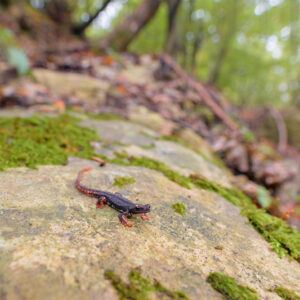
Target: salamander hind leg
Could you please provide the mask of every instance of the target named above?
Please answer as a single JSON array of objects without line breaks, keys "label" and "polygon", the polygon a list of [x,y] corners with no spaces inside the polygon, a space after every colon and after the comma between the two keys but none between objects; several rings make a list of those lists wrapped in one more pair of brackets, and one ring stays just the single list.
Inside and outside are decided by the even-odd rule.
[{"label": "salamander hind leg", "polygon": [[120,213],[118,217],[119,217],[120,222],[125,226],[130,227],[132,226],[132,224],[128,222],[125,218],[127,216],[131,216],[131,214],[127,212],[122,212],[124,213]]},{"label": "salamander hind leg", "polygon": [[99,198],[96,204],[96,208],[100,208],[100,209],[104,208],[104,206],[107,202],[106,198],[102,196],[102,197]]}]

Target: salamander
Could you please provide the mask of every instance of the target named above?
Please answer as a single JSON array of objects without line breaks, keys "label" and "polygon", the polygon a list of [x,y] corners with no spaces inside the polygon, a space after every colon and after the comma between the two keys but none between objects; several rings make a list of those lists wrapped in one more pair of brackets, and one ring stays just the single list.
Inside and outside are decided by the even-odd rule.
[{"label": "salamander", "polygon": [[150,204],[135,204],[123,196],[119,193],[113,193],[89,188],[81,184],[80,182],[82,174],[92,169],[90,168],[86,168],[79,171],[75,184],[76,188],[80,191],[90,196],[98,198],[96,206],[98,208],[103,208],[105,204],[106,204],[120,212],[118,216],[121,223],[125,226],[131,227],[133,225],[127,221],[124,217],[130,217],[134,214],[141,214],[141,218],[144,220],[149,220],[149,216],[145,214],[150,212]]}]

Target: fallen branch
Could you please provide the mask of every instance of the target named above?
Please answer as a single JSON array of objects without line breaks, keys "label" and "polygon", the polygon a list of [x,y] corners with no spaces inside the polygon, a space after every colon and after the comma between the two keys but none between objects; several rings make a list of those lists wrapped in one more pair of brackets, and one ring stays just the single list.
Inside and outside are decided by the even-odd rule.
[{"label": "fallen branch", "polygon": [[287,131],[285,123],[283,118],[281,114],[278,110],[273,109],[269,109],[270,113],[270,114],[274,120],[275,121],[278,133],[278,143],[277,148],[278,152],[283,153],[286,151],[288,137],[287,136]]},{"label": "fallen branch", "polygon": [[236,133],[239,133],[238,127],[232,120],[212,98],[204,85],[197,81],[193,78],[188,75],[169,55],[163,54],[161,58],[164,63],[171,67],[174,72],[181,78],[186,82],[187,86],[193,89],[198,92],[201,97],[203,101],[211,110],[228,128]]}]

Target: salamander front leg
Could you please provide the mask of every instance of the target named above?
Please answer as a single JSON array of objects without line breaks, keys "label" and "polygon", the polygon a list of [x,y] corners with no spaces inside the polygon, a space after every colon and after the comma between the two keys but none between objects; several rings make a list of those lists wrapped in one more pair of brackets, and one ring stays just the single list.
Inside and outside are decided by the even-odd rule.
[{"label": "salamander front leg", "polygon": [[119,217],[120,222],[125,226],[130,227],[132,226],[132,224],[128,222],[125,218],[125,217],[133,215],[128,212],[122,212],[124,213],[120,213],[118,217]]},{"label": "salamander front leg", "polygon": [[145,214],[142,214],[141,217],[143,220],[150,220],[149,216]]},{"label": "salamander front leg", "polygon": [[96,204],[96,208],[100,208],[100,209],[104,208],[104,204],[108,203],[107,202],[106,198],[104,197],[100,197],[97,202]]}]

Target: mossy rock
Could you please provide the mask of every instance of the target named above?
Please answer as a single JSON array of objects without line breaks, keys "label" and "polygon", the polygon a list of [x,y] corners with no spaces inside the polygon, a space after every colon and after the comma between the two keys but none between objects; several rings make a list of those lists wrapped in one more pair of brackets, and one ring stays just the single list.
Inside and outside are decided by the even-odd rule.
[{"label": "mossy rock", "polygon": [[[159,281],[162,295],[177,291],[192,299],[221,299],[221,295],[212,288],[206,279],[213,272],[225,273],[255,290],[261,299],[276,297],[274,293],[269,291],[270,287],[282,286],[299,294],[300,266],[298,262],[287,257],[279,258],[259,232],[265,230],[270,236],[276,224],[264,228],[264,222],[256,224],[258,231],[247,223],[259,220],[255,216],[243,211],[244,217],[237,206],[247,205],[251,213],[255,210],[244,196],[230,187],[224,188],[217,182],[204,179],[212,175],[215,169],[199,169],[200,177],[187,177],[192,172],[191,165],[184,167],[175,162],[183,161],[181,156],[189,155],[190,160],[195,163],[197,154],[172,141],[161,141],[154,137],[148,137],[144,144],[155,143],[155,148],[143,149],[132,132],[125,137],[135,145],[116,145],[128,153],[116,155],[107,166],[99,168],[99,163],[89,159],[90,154],[94,155],[93,149],[87,148],[88,140],[101,139],[101,133],[110,131],[112,138],[116,137],[121,128],[115,125],[122,121],[101,121],[88,119],[82,123],[86,128],[77,129],[74,119],[70,119],[71,133],[75,127],[81,137],[85,133],[88,137],[75,152],[72,144],[64,148],[65,165],[60,161],[44,162],[58,165],[38,165],[36,170],[23,167],[6,169],[0,173],[1,188],[0,199],[0,249],[0,296],[5,299],[90,299],[101,297],[114,300],[119,298],[118,292],[110,280],[105,280],[105,270],[112,270],[125,286],[130,286],[130,279],[126,276],[134,269],[139,266],[140,274],[151,289]],[[78,171],[90,166],[93,170],[83,176],[82,182],[85,186],[112,192],[120,192],[121,188],[113,185],[116,177],[135,178],[135,183],[122,186],[122,195],[136,203],[151,204],[150,221],[133,216],[130,221],[134,226],[130,228],[121,225],[118,219],[118,212],[107,206],[103,209],[96,209],[96,199],[79,192],[74,185]],[[182,203],[186,208],[183,216],[174,212],[173,203]],[[141,125],[129,124],[135,133],[140,133]],[[149,154],[147,159],[135,155],[139,150]],[[62,127],[61,132],[66,138],[69,133]],[[267,216],[262,210],[258,217],[263,219]],[[67,157],[71,155],[75,156],[82,151],[83,155],[79,157]],[[159,160],[167,155],[173,159]],[[110,140],[112,148],[117,140]],[[178,178],[189,185],[185,187]],[[207,164],[206,160],[201,160],[202,164]],[[97,135],[92,129],[97,129]]]}]

